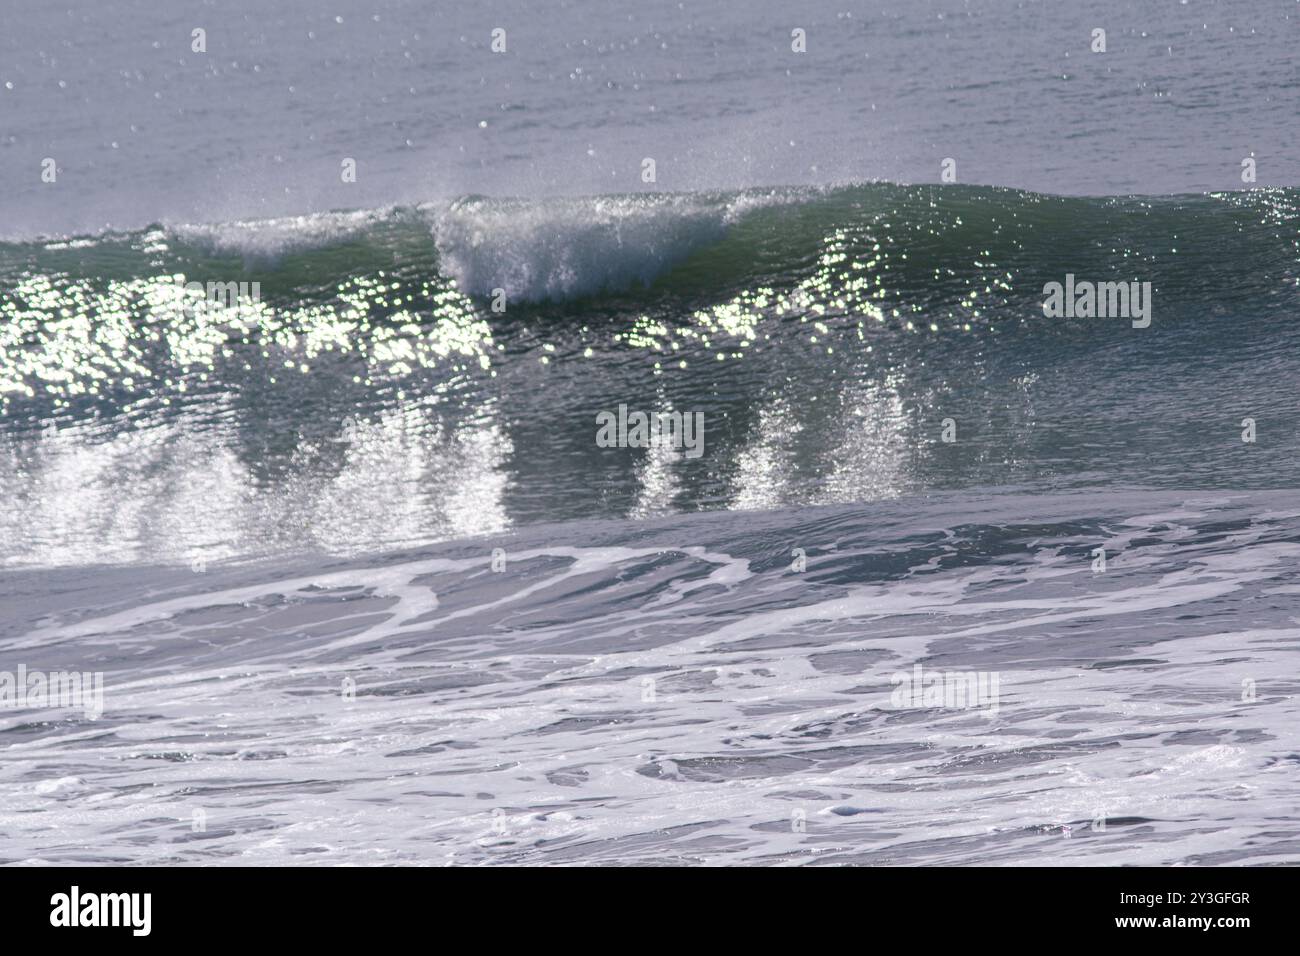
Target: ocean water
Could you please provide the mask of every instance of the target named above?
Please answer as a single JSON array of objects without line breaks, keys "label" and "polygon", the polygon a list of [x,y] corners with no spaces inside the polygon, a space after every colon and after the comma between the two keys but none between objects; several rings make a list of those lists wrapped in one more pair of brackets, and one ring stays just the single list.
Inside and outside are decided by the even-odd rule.
[{"label": "ocean water", "polygon": [[[0,860],[6,863],[527,864],[1295,864],[1300,858],[1297,654],[1300,650],[1300,235],[1295,4],[945,3],[419,5],[390,2],[10,5],[0,35]],[[607,448],[599,423],[622,409],[698,420],[697,441]],[[1044,314],[1049,283],[1124,283],[1131,308],[1107,317]],[[41,699],[17,675],[76,673],[103,692]]]}]

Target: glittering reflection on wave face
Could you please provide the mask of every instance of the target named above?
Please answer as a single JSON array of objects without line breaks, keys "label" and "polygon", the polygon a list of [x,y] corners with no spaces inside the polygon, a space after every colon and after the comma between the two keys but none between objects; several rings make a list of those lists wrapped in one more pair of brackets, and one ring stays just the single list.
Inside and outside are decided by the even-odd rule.
[{"label": "glittering reflection on wave face", "polygon": [[[879,186],[533,201],[474,198],[416,207],[144,230],[94,239],[0,245],[0,369],[3,560],[12,565],[235,557],[287,551],[355,553],[551,520],[876,500],[938,488],[1020,484],[1270,485],[1300,454],[1294,435],[1278,435],[1248,459],[1235,452],[1236,418],[1209,447],[1195,411],[1211,392],[1249,382],[1278,417],[1294,406],[1292,324],[1280,321],[1295,304],[1294,194],[1278,190],[1171,200],[1065,200],[998,189]],[[1042,314],[1042,286],[1069,273],[1105,278],[1113,268],[1101,234],[1153,288],[1160,318],[1149,326]],[[669,444],[602,448],[591,422],[622,407],[700,422],[707,454]],[[1203,307],[1207,267],[1222,260],[1222,235],[1251,266],[1210,316]]]}]

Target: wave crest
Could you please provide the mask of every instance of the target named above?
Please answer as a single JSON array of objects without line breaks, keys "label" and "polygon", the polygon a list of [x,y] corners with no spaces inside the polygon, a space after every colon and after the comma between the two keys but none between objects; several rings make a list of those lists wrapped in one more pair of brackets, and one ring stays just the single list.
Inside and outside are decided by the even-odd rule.
[{"label": "wave crest", "polygon": [[729,227],[747,212],[782,200],[780,194],[671,194],[604,196],[571,199],[527,200],[466,197],[434,213],[432,224],[442,270],[471,296],[488,297],[502,289],[510,301],[566,300],[648,285],[663,272],[724,237]]}]

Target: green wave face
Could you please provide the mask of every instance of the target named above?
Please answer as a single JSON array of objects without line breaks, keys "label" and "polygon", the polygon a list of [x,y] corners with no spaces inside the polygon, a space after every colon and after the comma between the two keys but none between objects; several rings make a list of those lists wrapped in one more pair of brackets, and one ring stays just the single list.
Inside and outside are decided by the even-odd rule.
[{"label": "green wave face", "polygon": [[[153,470],[224,461],[231,499],[265,509],[380,483],[414,506],[412,538],[511,523],[574,516],[862,500],[934,488],[1045,482],[1262,487],[1286,485],[1300,460],[1295,433],[1297,270],[1297,190],[1154,198],[1058,198],[998,188],[878,186],[598,197],[536,201],[467,197],[452,203],[256,222],[159,226],[133,233],[0,245],[0,401],[11,484],[35,469],[72,482],[147,486],[133,451],[61,478],[44,442],[99,452],[128,436],[149,445]],[[596,446],[594,416],[620,406],[704,414],[707,453],[694,458]],[[1127,316],[1044,315],[1045,288],[1065,283],[1148,283],[1149,326],[1138,328]],[[229,534],[271,543],[296,541],[294,529],[263,527],[243,516]],[[487,489],[485,501],[448,505],[445,490],[458,481]],[[20,544],[40,537],[14,504],[7,529]],[[1248,417],[1269,437],[1243,457],[1239,432]],[[1222,408],[1225,394],[1247,404]]]}]

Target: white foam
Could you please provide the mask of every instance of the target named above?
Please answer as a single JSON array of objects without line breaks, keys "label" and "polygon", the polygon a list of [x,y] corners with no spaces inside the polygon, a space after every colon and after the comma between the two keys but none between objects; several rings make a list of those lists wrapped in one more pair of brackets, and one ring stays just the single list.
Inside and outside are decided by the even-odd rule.
[{"label": "white foam", "polygon": [[233,253],[256,258],[274,258],[289,252],[326,247],[355,236],[391,214],[391,208],[328,212],[277,218],[237,220],[226,222],[168,224],[168,232],[185,242],[202,245],[218,253]]}]

